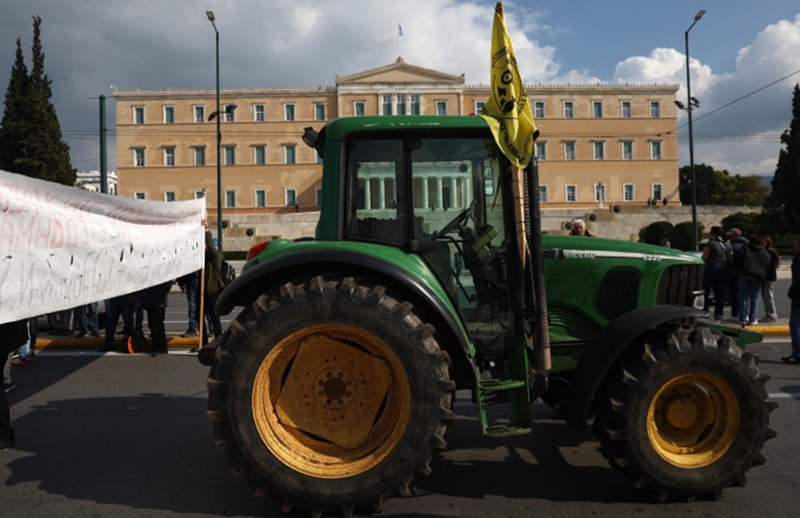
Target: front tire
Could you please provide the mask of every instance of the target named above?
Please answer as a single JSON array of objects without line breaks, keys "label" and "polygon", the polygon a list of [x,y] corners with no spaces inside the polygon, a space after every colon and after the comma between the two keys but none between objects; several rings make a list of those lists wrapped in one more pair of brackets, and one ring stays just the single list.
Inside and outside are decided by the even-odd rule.
[{"label": "front tire", "polygon": [[687,329],[659,328],[640,345],[630,347],[615,363],[596,398],[594,432],[601,444],[601,450],[612,466],[633,482],[635,486],[661,502],[670,498],[692,500],[699,496],[720,497],[723,489],[733,485],[744,486],[746,470],[766,462],[761,452],[765,441],[776,434],[769,427],[769,413],[778,405],[767,400],[766,380],[755,364],[753,354],[741,352],[732,339],[705,328]]},{"label": "front tire", "polygon": [[243,474],[258,495],[275,494],[285,510],[300,506],[316,514],[328,509],[339,509],[346,516],[355,508],[366,504],[379,511],[384,498],[395,492],[409,495],[409,484],[416,473],[427,474],[433,453],[445,448],[443,435],[453,416],[451,410],[455,386],[449,379],[449,357],[439,348],[431,326],[421,322],[411,305],[386,294],[384,288],[347,278],[318,276],[289,283],[262,296],[236,319],[221,342],[209,378],[209,415],[214,422],[218,446],[226,451],[234,472]]}]

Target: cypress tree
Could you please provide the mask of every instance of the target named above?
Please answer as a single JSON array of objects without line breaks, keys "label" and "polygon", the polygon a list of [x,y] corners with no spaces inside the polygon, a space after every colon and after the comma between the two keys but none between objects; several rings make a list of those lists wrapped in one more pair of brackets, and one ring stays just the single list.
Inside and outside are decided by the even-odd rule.
[{"label": "cypress tree", "polygon": [[41,18],[35,15],[33,23],[32,68],[29,75],[25,73],[25,67],[19,38],[17,42],[17,55],[6,95],[1,149],[2,153],[1,159],[3,169],[33,177],[69,185],[75,185],[75,171],[71,165],[68,145],[62,140],[62,134],[55,108],[51,101],[52,94],[51,81],[44,71],[44,54],[41,42]]},{"label": "cypress tree", "polygon": [[784,132],[781,137],[782,148],[780,152],[774,177],[771,183],[772,191],[765,201],[765,208],[767,219],[774,228],[773,232],[777,234],[794,233],[800,233],[800,177],[800,86],[796,85],[794,89],[792,103],[792,118],[789,129]]}]

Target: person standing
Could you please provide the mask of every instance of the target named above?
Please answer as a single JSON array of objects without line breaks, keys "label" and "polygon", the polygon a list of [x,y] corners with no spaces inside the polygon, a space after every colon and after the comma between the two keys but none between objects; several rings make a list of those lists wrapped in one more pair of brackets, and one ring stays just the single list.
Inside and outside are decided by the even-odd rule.
[{"label": "person standing", "polygon": [[140,296],[141,307],[147,312],[147,319],[152,339],[151,352],[151,356],[163,355],[168,354],[168,350],[165,327],[165,314],[168,303],[168,295],[172,285],[172,281],[168,281],[145,289],[141,291]]},{"label": "person standing", "polygon": [[730,278],[729,267],[730,257],[732,253],[731,247],[722,237],[722,228],[718,226],[712,226],[709,234],[709,238],[703,249],[702,258],[705,264],[703,276],[703,289],[705,297],[705,309],[707,312],[712,288],[714,295],[714,320],[722,320],[724,313],[724,300],[725,288]]},{"label": "person standing", "polygon": [[734,253],[734,263],[737,269],[739,302],[738,309],[738,323],[745,325],[754,325],[758,323],[757,315],[759,299],[762,284],[766,281],[767,271],[771,262],[770,256],[761,243],[758,237],[754,235],[739,251]]},{"label": "person standing", "polygon": [[198,323],[200,276],[199,270],[185,275],[178,279],[178,283],[181,288],[186,294],[188,310],[188,327],[186,332],[181,336],[186,337],[197,337],[199,328]]},{"label": "person standing", "polygon": [[572,223],[572,227],[569,234],[570,235],[586,237],[593,237],[586,227],[585,222],[581,219],[575,219]]},{"label": "person standing", "polygon": [[[729,301],[731,308],[731,314],[734,320],[740,319],[739,308],[738,283],[738,272],[736,266],[731,264],[730,272],[729,295]],[[736,228],[731,228],[728,233],[728,241],[733,251],[733,255],[731,258],[732,263],[734,258],[748,242],[742,235],[740,230]]]},{"label": "person standing", "polygon": [[791,306],[789,324],[792,352],[789,356],[781,358],[782,362],[793,364],[800,365],[800,235],[793,240],[792,254],[793,258],[791,268],[791,284],[788,292],[788,296],[791,301]]},{"label": "person standing", "polygon": [[[19,321],[7,323],[0,325],[0,357],[4,358],[29,340],[28,329],[28,319],[24,319]],[[5,389],[0,392],[0,450],[5,450],[14,445],[15,438],[13,429],[11,428],[10,409]]]},{"label": "person standing", "polygon": [[115,351],[115,337],[117,325],[121,315],[123,319],[123,345],[116,352],[127,352],[127,340],[134,334],[133,301],[133,294],[125,294],[107,300],[106,305],[107,313],[104,344],[98,350],[102,352]]},{"label": "person standing", "polygon": [[768,268],[765,282],[762,285],[761,296],[764,301],[765,317],[761,320],[764,322],[776,322],[778,319],[774,298],[774,287],[777,280],[777,271],[780,265],[780,257],[774,246],[770,236],[765,236],[761,238],[762,244],[769,254],[771,261],[770,267]]},{"label": "person standing", "polygon": [[[220,253],[213,243],[213,238],[211,232],[207,231],[205,235],[206,248],[205,253],[205,272],[204,285],[205,289],[204,302],[204,307],[205,315],[208,316],[212,324],[215,338],[222,335],[222,327],[220,318],[215,309],[216,303],[225,286],[221,273],[222,263],[222,257]],[[203,330],[202,344],[208,343],[208,328],[204,325]]]}]

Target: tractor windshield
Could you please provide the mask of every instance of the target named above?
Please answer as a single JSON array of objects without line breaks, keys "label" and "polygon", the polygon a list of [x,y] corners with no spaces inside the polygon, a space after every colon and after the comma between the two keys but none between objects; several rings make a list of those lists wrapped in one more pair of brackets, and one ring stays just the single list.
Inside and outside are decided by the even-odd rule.
[{"label": "tractor windshield", "polygon": [[410,242],[431,242],[437,245],[418,247],[419,253],[434,270],[460,310],[472,339],[476,341],[502,341],[512,330],[508,264],[512,265],[513,244],[511,212],[504,207],[506,182],[500,182],[501,172],[508,165],[491,137],[478,134],[474,137],[373,139],[348,144],[348,204],[350,208],[345,233],[347,238],[402,246]]}]

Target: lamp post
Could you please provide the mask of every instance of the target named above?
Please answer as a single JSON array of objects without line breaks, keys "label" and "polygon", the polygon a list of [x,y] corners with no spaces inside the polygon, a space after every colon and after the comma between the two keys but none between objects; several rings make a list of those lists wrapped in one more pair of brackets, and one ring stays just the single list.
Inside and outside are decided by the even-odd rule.
[{"label": "lamp post", "polygon": [[687,76],[687,104],[686,109],[688,116],[689,145],[691,185],[693,248],[694,252],[698,250],[698,236],[696,184],[693,145],[692,111],[694,107],[699,107],[699,102],[691,96],[690,69],[689,44],[689,33],[694,26],[702,17],[706,11],[701,9],[696,15],[692,24],[685,32],[686,78]]},{"label": "lamp post", "polygon": [[208,119],[216,117],[217,138],[217,211],[218,223],[217,227],[218,233],[218,248],[221,254],[223,251],[222,189],[221,156],[221,124],[220,101],[220,79],[219,56],[219,32],[216,27],[215,22],[215,17],[213,11],[206,11],[206,15],[211,23],[215,33],[216,39],[216,110]]}]

